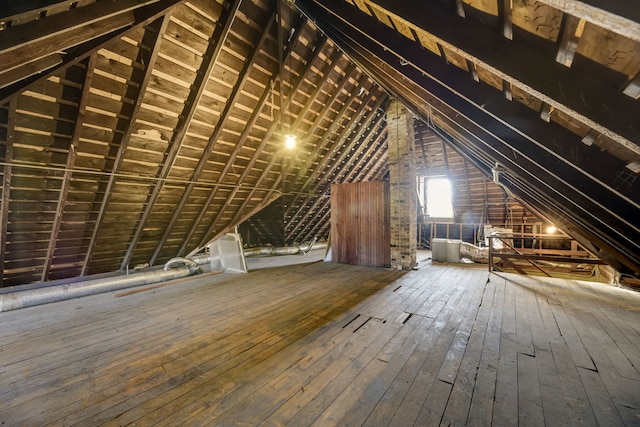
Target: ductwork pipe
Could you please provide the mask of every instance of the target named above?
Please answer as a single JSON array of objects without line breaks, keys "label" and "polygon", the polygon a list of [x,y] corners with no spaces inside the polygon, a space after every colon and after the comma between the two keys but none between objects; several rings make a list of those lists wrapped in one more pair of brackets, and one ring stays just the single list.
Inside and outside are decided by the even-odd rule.
[{"label": "ductwork pipe", "polygon": [[[133,274],[120,276],[88,280],[70,284],[65,284],[14,292],[0,295],[0,312],[13,310],[86,296],[139,286],[186,277],[200,271],[198,265],[192,260],[183,258],[169,260],[162,270],[157,270],[138,272]],[[187,266],[172,268],[172,266],[179,263]]]},{"label": "ductwork pipe", "polygon": [[243,253],[245,257],[264,255],[293,255],[301,253],[306,253],[312,250],[321,249],[326,249],[328,243],[324,242],[318,242],[318,243],[303,245],[299,245],[280,247],[260,247],[244,249]]}]

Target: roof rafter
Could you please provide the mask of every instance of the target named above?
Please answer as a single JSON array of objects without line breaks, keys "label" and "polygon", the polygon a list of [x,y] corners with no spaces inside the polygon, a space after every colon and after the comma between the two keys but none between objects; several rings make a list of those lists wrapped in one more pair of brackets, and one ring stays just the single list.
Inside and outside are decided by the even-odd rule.
[{"label": "roof rafter", "polygon": [[[576,135],[553,123],[546,124],[533,118],[531,110],[524,106],[506,101],[493,89],[476,85],[464,77],[463,71],[434,60],[431,53],[406,41],[396,45],[397,37],[384,25],[374,21],[354,7],[348,6],[324,8],[324,0],[298,0],[296,4],[354,60],[388,90],[408,105],[412,105],[417,109],[416,113],[424,119],[432,118],[468,140],[506,168],[507,174],[559,206],[566,207],[567,217],[579,228],[581,233],[632,269],[640,271],[639,247],[640,229],[634,222],[640,211],[636,187],[620,189],[605,183],[613,181],[596,170],[586,159],[592,154]],[[598,152],[599,161],[607,163],[606,171],[624,170],[623,162],[603,152]],[[521,120],[534,120],[535,126],[516,128],[509,123],[510,115]],[[563,152],[568,149],[574,150],[573,163],[566,160]],[[398,60],[399,53],[411,63],[411,67],[402,67]],[[369,38],[371,33],[376,34],[376,39]],[[360,28],[366,25],[366,33]]]},{"label": "roof rafter", "polygon": [[[214,239],[238,224],[238,220],[242,217],[242,212],[257,190],[261,188],[263,178],[267,176],[277,157],[273,155],[269,163],[265,168],[258,181],[252,188],[249,195],[245,199],[233,218],[230,225],[223,231],[210,238],[206,237],[212,233],[224,210],[221,210],[212,222],[195,250],[189,253],[193,254],[205,247],[209,240]],[[252,169],[264,149],[279,126],[283,116],[282,111],[278,111],[266,133],[262,138],[260,144],[254,153],[249,163],[244,169],[238,181],[242,183]],[[185,252],[196,230],[201,223],[213,199],[214,192],[212,191],[184,240],[178,253],[178,257]],[[312,64],[321,52],[321,48],[316,48],[311,59],[307,63],[305,68],[301,73],[292,90],[294,94],[303,83],[304,77],[311,69]],[[254,109],[250,121],[255,123],[272,89],[268,85],[264,91],[259,105]],[[289,45],[294,46],[299,42],[302,27],[307,24],[306,18],[295,33],[294,39]],[[245,139],[253,126],[246,126],[240,139]],[[282,105],[283,112],[287,110],[291,101],[291,96]],[[239,188],[235,186],[228,200],[233,200]],[[287,61],[294,49],[290,48],[287,51],[287,57],[283,59],[283,63]],[[272,81],[279,80],[283,77],[278,73]],[[326,38],[322,37],[322,45],[326,44]]]},{"label": "roof rafter", "polygon": [[57,203],[55,216],[44,265],[41,276],[41,281],[47,281],[52,262],[62,222],[63,213],[70,187],[73,173],[71,171],[74,167],[77,156],[80,135],[83,125],[83,118],[85,114],[96,60],[96,54],[94,53],[88,58],[85,77],[81,96],[78,108],[78,119],[75,125],[69,147],[65,169]]},{"label": "roof rafter", "polygon": [[[571,68],[557,67],[556,61],[530,49],[521,42],[509,40],[487,29],[483,24],[470,20],[465,20],[442,8],[435,7],[429,3],[419,5],[425,13],[414,13],[418,5],[416,1],[396,2],[392,0],[377,0],[373,6],[418,30],[425,29],[439,42],[468,60],[488,70],[546,103],[614,140],[628,149],[640,154],[640,133],[635,124],[640,122],[640,112],[634,100],[619,92],[612,91],[597,78],[580,73]],[[400,60],[408,60],[399,48]]]},{"label": "roof rafter", "polygon": [[147,220],[153,209],[163,186],[172,168],[179,150],[183,143],[188,129],[196,112],[197,107],[205,89],[205,83],[209,78],[233,24],[234,17],[241,4],[241,0],[236,0],[223,11],[220,20],[224,23],[216,27],[203,57],[202,62],[185,103],[175,130],[169,143],[168,150],[165,154],[162,167],[155,184],[148,196],[144,209],[137,222],[137,226],[121,264],[120,270],[124,270],[130,262]]},{"label": "roof rafter", "polygon": [[113,190],[125,156],[134,127],[134,121],[140,110],[145,92],[152,78],[152,71],[160,50],[162,35],[170,20],[170,13],[150,24],[151,30],[147,29],[144,37],[154,37],[148,44],[150,49],[141,49],[138,53],[138,62],[148,64],[146,70],[141,74],[136,93],[132,95],[133,105],[123,104],[123,109],[127,109],[129,120],[124,122],[124,127],[121,132],[114,132],[113,145],[117,147],[117,151],[115,155],[111,173],[106,184],[103,197],[98,212],[86,253],[82,271],[82,275],[86,275],[93,252],[96,244],[98,233],[103,223],[111,198]]},{"label": "roof rafter", "polygon": [[[215,128],[206,145],[190,180],[181,197],[167,226],[149,262],[150,266],[154,264],[174,225],[181,214],[184,207],[191,193],[209,160],[210,154],[214,146],[218,141],[232,110],[241,94],[242,89],[247,81],[251,70],[266,42],[275,19],[275,11],[268,19],[259,40],[255,45],[251,56],[246,60],[240,73],[240,77],[236,82],[222,112],[221,113]],[[229,157],[222,171],[219,176],[218,182],[224,182],[226,177],[243,145],[243,140],[237,143]],[[213,200],[218,188],[217,184],[211,191]],[[244,130],[251,129],[247,125]],[[269,92],[267,87],[264,92]]]},{"label": "roof rafter", "polygon": [[[23,91],[36,82],[51,75],[57,71],[82,61],[95,52],[104,44],[130,30],[150,23],[184,0],[156,0],[144,3],[134,0],[127,0],[127,3],[113,2],[101,2],[97,3],[103,9],[91,10],[94,21],[101,12],[104,17],[115,21],[108,23],[102,22],[98,28],[85,32],[84,27],[76,28],[78,24],[74,25],[74,37],[72,41],[67,40],[68,34],[55,35],[57,45],[50,40],[38,49],[34,46],[28,45],[22,49],[31,60],[27,61],[18,55],[18,65],[5,64],[4,73],[0,68],[0,81],[2,85],[0,92],[0,103],[5,101]],[[35,22],[49,23],[64,18],[59,16],[74,13],[71,17],[71,21],[82,19],[82,15],[78,16],[75,8],[63,14],[58,14]],[[29,34],[34,23],[28,23],[1,31],[3,35],[2,39],[8,41],[13,39],[7,31],[17,28],[24,27],[19,31]],[[45,25],[43,29],[35,28],[41,33],[47,34],[47,30],[54,32]],[[4,53],[13,57],[19,52],[12,49]],[[118,11],[124,7],[126,13],[120,17]],[[77,9],[78,11],[95,6],[90,5]],[[127,25],[120,25],[124,15]],[[106,7],[107,3],[113,6]],[[40,63],[40,69],[36,64]],[[15,83],[6,84],[11,81]]]}]

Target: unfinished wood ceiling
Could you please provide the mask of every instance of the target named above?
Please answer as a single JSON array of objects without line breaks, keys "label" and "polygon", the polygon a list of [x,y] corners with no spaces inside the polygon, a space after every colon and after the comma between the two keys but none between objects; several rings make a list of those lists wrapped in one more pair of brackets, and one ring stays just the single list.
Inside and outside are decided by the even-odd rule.
[{"label": "unfinished wood ceiling", "polygon": [[519,200],[565,230],[618,269],[640,272],[640,125],[639,77],[640,67],[640,8],[632,1],[607,2],[568,0],[473,1],[447,0],[424,2],[413,0],[399,2],[391,0],[296,0],[296,5],[354,61],[392,95],[399,98],[445,139],[448,145]]},{"label": "unfinished wood ceiling", "polygon": [[[331,183],[382,179],[387,172],[385,107],[389,94],[399,98],[422,120],[415,133],[437,141],[458,165],[459,200],[466,200],[470,213],[485,205],[479,185],[507,200],[519,199],[531,211],[546,216],[620,268],[640,272],[639,131],[640,17],[629,0],[603,11],[578,0],[509,1],[388,1],[160,0],[79,1],[27,0],[6,5],[0,10],[0,156],[2,179],[0,275],[4,286],[111,271],[195,253],[213,239],[239,225],[276,200],[275,223],[255,221],[252,226],[268,240],[276,232],[284,244],[328,236]],[[296,133],[299,145],[292,152],[283,149],[283,133]],[[490,182],[496,169],[499,182]]]}]

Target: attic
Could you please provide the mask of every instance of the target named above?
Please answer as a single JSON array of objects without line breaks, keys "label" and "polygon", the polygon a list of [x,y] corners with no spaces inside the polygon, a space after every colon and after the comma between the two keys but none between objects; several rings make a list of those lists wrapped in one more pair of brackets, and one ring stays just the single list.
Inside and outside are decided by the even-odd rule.
[{"label": "attic", "polygon": [[[391,146],[399,134],[411,134],[416,174],[423,176],[447,175],[452,184],[453,228],[489,224],[508,224],[528,232],[552,224],[611,267],[619,279],[633,284],[640,274],[640,107],[640,10],[632,1],[560,0],[440,0],[431,2],[375,0],[117,0],[27,0],[2,4],[0,22],[0,161],[2,173],[0,275],[3,291],[123,274],[134,269],[159,267],[176,257],[195,257],[227,233],[238,230],[247,246],[296,246],[330,239],[333,185],[393,180]],[[590,396],[587,421],[606,414],[592,396],[604,386],[620,422],[634,424],[638,401],[637,294],[613,287],[584,290],[551,280],[541,286],[563,305],[579,297],[606,313],[618,300],[625,309],[609,318],[584,322],[595,335],[584,336],[568,321],[560,326],[569,347],[559,347],[552,333],[535,361],[537,322],[514,356],[520,367],[540,363],[542,391],[552,374],[544,370],[545,351],[580,352],[578,375],[562,377]],[[291,345],[330,326],[365,330],[390,319],[367,313],[386,286],[411,288],[414,271],[401,273],[348,266],[312,266],[310,270],[339,282],[318,280],[336,295],[311,288],[299,291],[310,301],[320,297],[330,305],[282,305],[293,315],[323,318],[293,331]],[[76,320],[68,302],[17,313],[1,313],[8,320],[6,353],[17,359],[2,368],[23,363],[20,340],[20,324],[32,322],[46,336],[66,335],[54,325]],[[502,275],[481,292],[467,294],[472,302],[504,294],[512,297],[513,323],[545,318],[554,310],[534,312],[525,321],[514,313],[536,304],[531,278]],[[394,319],[428,341],[428,310],[401,308],[408,299],[388,305],[398,310]],[[418,295],[435,295],[432,308],[466,299],[431,275]],[[288,300],[255,276],[277,281],[277,273],[264,271],[239,280],[238,290],[254,289]],[[97,295],[98,311],[134,323],[138,312],[128,303],[119,307]],[[38,381],[14,379],[24,393],[0,412],[15,414],[28,405]],[[207,310],[172,287],[158,291],[189,313],[188,301],[197,305],[196,314]],[[393,105],[400,105],[412,124],[410,132],[401,132],[388,113]],[[225,302],[239,310],[240,304],[260,305],[261,299],[243,294]],[[425,221],[425,242],[438,235],[437,221]],[[442,266],[452,278],[472,274],[458,266]],[[254,317],[286,329],[285,313],[273,318]],[[285,134],[295,134],[298,143],[291,151],[282,146]],[[282,278],[282,289],[293,290],[296,273]],[[623,377],[595,378],[599,366]],[[341,282],[341,273],[354,275],[363,285]],[[235,312],[223,324],[231,328],[243,315]],[[516,282],[519,290],[484,291]],[[485,270],[469,282],[482,282],[490,276]],[[530,408],[524,405],[515,416],[525,420]],[[459,379],[435,385],[453,390]],[[7,386],[0,393],[12,397],[17,389]],[[79,410],[63,415],[82,422]],[[51,316],[53,331],[38,316]],[[574,317],[554,313],[557,323]],[[139,303],[153,312],[158,302]],[[619,350],[606,352],[609,338]],[[229,314],[221,302],[216,310]]]}]

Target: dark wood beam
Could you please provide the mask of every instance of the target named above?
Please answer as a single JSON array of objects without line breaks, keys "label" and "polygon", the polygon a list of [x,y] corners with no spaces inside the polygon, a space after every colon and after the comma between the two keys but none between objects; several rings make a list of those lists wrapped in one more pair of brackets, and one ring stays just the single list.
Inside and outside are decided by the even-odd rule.
[{"label": "dark wood beam", "polygon": [[[129,144],[130,139],[134,129],[135,119],[140,110],[145,92],[152,78],[152,71],[159,54],[162,38],[170,21],[170,13],[158,19],[146,29],[144,37],[150,49],[140,49],[136,61],[143,64],[147,64],[145,71],[139,74],[139,79],[136,92],[131,95],[134,105],[123,104],[123,110],[120,114],[130,118],[122,124],[124,125],[120,132],[114,132],[113,146],[117,147],[111,172],[105,187],[95,223],[93,228],[83,264],[82,275],[87,275],[90,262],[97,240],[98,233],[101,229],[111,198],[113,190]],[[138,72],[131,77],[135,79]]]},{"label": "dark wood beam", "polygon": [[[430,2],[424,3],[417,0],[399,2],[392,0],[377,0],[376,5],[394,18],[431,34],[439,44],[455,46],[459,55],[525,91],[578,121],[597,130],[633,152],[640,154],[640,131],[636,124],[640,122],[640,112],[635,101],[617,91],[613,91],[595,76],[584,74],[571,68],[559,67],[556,60],[529,48],[522,41],[506,39],[481,23],[461,18],[447,8],[439,7]],[[396,47],[397,59],[410,62],[404,53],[400,40],[404,39],[410,47],[414,42],[395,33],[389,32]],[[388,44],[386,39],[375,37],[379,45]],[[414,13],[420,7],[421,13]]]},{"label": "dark wood beam", "polygon": [[4,106],[7,110],[7,118],[6,141],[4,160],[5,164],[3,167],[2,197],[0,200],[0,236],[3,236],[0,240],[0,287],[4,282],[5,274],[6,248],[8,229],[11,194],[11,186],[13,171],[12,163],[14,155],[13,155],[15,135],[15,128],[17,100],[13,99]]},{"label": "dark wood beam", "polygon": [[[225,127],[235,105],[255,63],[259,56],[268,38],[275,19],[275,10],[268,18],[263,27],[263,31],[250,56],[246,59],[223,109],[213,132],[209,139],[197,164],[187,185],[161,238],[149,262],[150,266],[154,264],[171,232],[178,218],[182,215],[182,211],[187,202],[192,191],[209,161],[210,155],[222,132]],[[244,140],[240,140],[235,146],[218,178],[218,182],[224,182],[236,159],[237,155],[242,148]],[[215,195],[219,186],[214,186],[211,192]],[[264,93],[269,93],[268,86]],[[244,130],[251,129],[247,125]],[[262,103],[266,100],[263,95]]]},{"label": "dark wood beam", "polygon": [[131,238],[129,246],[120,266],[120,270],[125,270],[130,262],[147,220],[151,213],[174,163],[179,150],[183,143],[188,129],[192,121],[208,80],[223,47],[234,20],[235,15],[241,4],[241,0],[234,0],[232,4],[224,9],[219,20],[222,24],[217,26],[210,39],[208,47],[203,56],[201,64],[186,100],[177,125],[173,133],[157,179],[145,203],[145,207],[138,219],[136,228]]},{"label": "dark wood beam", "polygon": [[86,63],[86,69],[82,92],[77,112],[77,118],[71,139],[61,187],[59,193],[51,234],[49,241],[44,265],[41,276],[41,281],[47,281],[58,241],[65,206],[73,175],[72,171],[74,167],[77,156],[79,142],[91,86],[96,59],[96,54],[91,55]]},{"label": "dark wood beam", "polygon": [[[581,143],[574,134],[552,122],[547,124],[537,119],[531,110],[524,106],[506,101],[494,91],[471,82],[464,75],[464,71],[446,66],[430,57],[431,53],[407,42],[350,6],[338,7],[334,4],[328,9],[317,6],[325,1],[298,0],[296,4],[356,62],[392,94],[416,109],[415,113],[425,121],[429,117],[451,130],[462,134],[473,145],[480,148],[490,160],[504,166],[517,181],[556,206],[561,206],[568,221],[576,225],[584,236],[632,269],[640,272],[640,229],[633,218],[640,216],[638,187],[620,189],[609,185],[611,171],[622,170],[623,162],[599,150],[593,150]],[[411,67],[398,65],[398,52],[411,63]],[[510,122],[510,117],[518,117],[518,127]],[[361,31],[358,26],[367,27],[367,32]],[[368,37],[372,33],[377,35],[375,40]],[[385,40],[384,46],[379,45],[379,40]]]},{"label": "dark wood beam", "polygon": [[[132,29],[147,25],[166,13],[175,6],[186,0],[161,0],[157,2],[137,9],[132,12],[134,17],[134,22],[130,25],[108,33],[75,46],[68,49],[64,52],[49,52],[52,54],[57,54],[62,56],[62,62],[56,65],[43,68],[41,72],[31,73],[32,69],[25,65],[17,69],[21,75],[30,75],[5,87],[0,86],[0,103],[4,103],[10,98],[29,88],[33,84],[41,80],[49,77],[63,68],[76,64],[85,59],[98,50],[101,46],[110,41],[120,37],[126,32]],[[14,79],[8,78],[7,81]]]},{"label": "dark wood beam", "polygon": [[55,52],[59,52],[119,29],[131,26],[135,23],[134,10],[148,4],[157,2],[158,0],[143,2],[136,0],[120,0],[116,2],[98,2],[82,7],[5,29],[0,40],[0,73],[49,55]]}]

